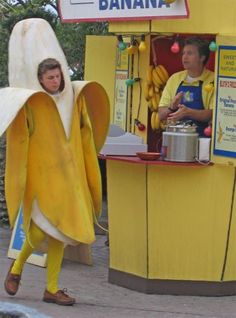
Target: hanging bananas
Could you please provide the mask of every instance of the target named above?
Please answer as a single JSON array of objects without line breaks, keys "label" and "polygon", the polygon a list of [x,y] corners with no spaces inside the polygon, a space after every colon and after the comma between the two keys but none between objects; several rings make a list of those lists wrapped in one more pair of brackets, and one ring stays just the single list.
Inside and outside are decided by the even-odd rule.
[{"label": "hanging bananas", "polygon": [[157,111],[153,111],[151,117],[151,126],[152,130],[158,130],[160,127],[160,122],[159,115]]},{"label": "hanging bananas", "polygon": [[153,77],[153,81],[155,85],[155,80],[157,81],[157,85],[155,86],[161,87],[165,86],[166,83],[169,77],[168,73],[164,67],[163,65],[159,65],[154,68],[152,73]]},{"label": "hanging bananas", "polygon": [[150,85],[152,84],[152,71],[154,67],[153,65],[149,65],[147,72],[146,81],[147,79],[147,84]]},{"label": "hanging bananas", "polygon": [[159,65],[155,66],[153,65],[149,65],[147,72],[146,78],[146,82],[144,88],[144,92],[145,98],[148,103],[148,106],[152,113],[151,118],[151,127],[154,131],[155,130],[159,129],[161,124],[160,121],[158,114],[158,107],[163,89],[169,77],[169,75],[167,71],[163,65]]}]

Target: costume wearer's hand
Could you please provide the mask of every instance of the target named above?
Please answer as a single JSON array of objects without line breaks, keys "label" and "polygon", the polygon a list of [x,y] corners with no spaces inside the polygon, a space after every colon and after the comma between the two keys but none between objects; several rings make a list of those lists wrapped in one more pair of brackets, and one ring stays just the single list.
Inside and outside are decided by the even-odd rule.
[{"label": "costume wearer's hand", "polygon": [[184,118],[189,116],[189,108],[182,104],[179,104],[178,106],[178,110],[176,112],[172,113],[169,114],[168,119],[175,121],[181,120],[184,119]]},{"label": "costume wearer's hand", "polygon": [[185,92],[180,92],[178,93],[177,93],[170,105],[170,108],[173,110],[178,109],[179,106],[184,93]]}]

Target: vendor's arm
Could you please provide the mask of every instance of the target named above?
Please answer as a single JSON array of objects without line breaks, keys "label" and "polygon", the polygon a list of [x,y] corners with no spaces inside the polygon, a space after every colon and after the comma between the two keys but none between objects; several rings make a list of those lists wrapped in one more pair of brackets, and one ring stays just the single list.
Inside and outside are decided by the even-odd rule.
[{"label": "vendor's arm", "polygon": [[181,92],[177,94],[176,93],[179,83],[184,79],[186,75],[186,71],[181,71],[183,72],[179,72],[172,75],[167,82],[165,87],[162,93],[161,99],[159,105],[158,111],[160,120],[166,120],[170,114],[177,110],[182,98],[183,93]]},{"label": "vendor's arm", "polygon": [[160,119],[160,120],[164,120],[168,118],[169,116],[170,115],[177,111],[180,104],[183,94],[184,93],[180,92],[171,100],[170,99],[170,94],[166,95],[166,96],[165,100],[163,97],[162,102],[163,102],[167,105],[165,106],[163,106],[159,107],[158,111]]},{"label": "vendor's arm", "polygon": [[[189,108],[182,104],[181,103],[181,99],[183,94],[184,93],[180,92],[175,95],[177,89],[180,81],[185,76],[184,72],[179,72],[179,73],[172,75],[168,81],[165,87],[160,101],[158,110],[159,114],[160,120],[164,120],[168,119],[176,121],[185,119],[186,118],[190,118],[197,121],[207,122],[212,119],[213,99],[214,90],[208,92],[203,89],[203,100],[205,109],[193,109]],[[203,86],[207,83],[214,81],[214,74],[209,71],[205,71],[205,80]]]},{"label": "vendor's arm", "polygon": [[180,93],[176,95],[174,99],[173,98],[173,103],[167,108],[168,112],[166,119],[170,119],[172,121],[177,121],[182,120],[186,118],[190,118],[197,121],[204,122],[208,122],[212,120],[213,98],[213,90],[210,92],[203,91],[203,95],[204,97],[203,99],[205,103],[205,108],[203,109],[194,109],[186,107],[184,104],[180,104],[176,105],[178,102],[180,95]]},{"label": "vendor's arm", "polygon": [[211,120],[212,116],[212,110],[210,109],[205,109],[201,110],[197,109],[193,109],[189,108],[182,104],[181,104],[179,105],[178,106],[178,110],[174,112],[170,112],[167,117],[167,119],[169,119],[175,121],[181,120],[185,118],[190,118],[193,120],[204,122],[207,122]]}]

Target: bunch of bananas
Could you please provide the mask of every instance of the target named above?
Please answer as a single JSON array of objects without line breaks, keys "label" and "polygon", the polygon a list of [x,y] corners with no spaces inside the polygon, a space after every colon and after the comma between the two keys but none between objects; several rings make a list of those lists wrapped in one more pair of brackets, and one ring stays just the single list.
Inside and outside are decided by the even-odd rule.
[{"label": "bunch of bananas", "polygon": [[169,77],[169,75],[167,71],[164,67],[163,65],[159,65],[155,66],[151,64],[148,68],[147,73],[145,87],[144,91],[145,95],[145,99],[146,99],[148,103],[148,107],[149,107],[152,113],[151,118],[151,127],[154,131],[160,128],[160,122],[158,112],[158,107],[163,89]]}]

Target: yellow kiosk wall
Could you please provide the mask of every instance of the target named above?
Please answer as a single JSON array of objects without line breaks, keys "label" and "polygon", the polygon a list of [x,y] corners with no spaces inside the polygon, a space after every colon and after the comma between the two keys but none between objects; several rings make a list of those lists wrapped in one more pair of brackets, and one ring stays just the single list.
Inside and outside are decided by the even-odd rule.
[{"label": "yellow kiosk wall", "polygon": [[188,19],[158,19],[150,21],[136,22],[115,22],[109,23],[109,31],[116,33],[129,33],[133,32],[135,34],[152,32],[152,34],[165,32],[182,33],[209,34],[216,34],[220,33],[225,34],[232,34],[236,33],[236,0],[230,0],[224,1],[218,0],[188,0],[190,14]]},{"label": "yellow kiosk wall", "polygon": [[[212,155],[213,165],[207,167],[195,166],[161,165],[149,163],[135,163],[113,158],[107,162],[108,209],[109,225],[110,251],[109,280],[119,285],[146,292],[155,292],[159,293],[220,295],[235,294],[236,270],[236,228],[235,159]],[[133,34],[137,37],[146,33],[147,51],[140,54],[140,60],[138,65],[138,57],[134,55],[133,66],[133,74],[135,78],[139,73],[143,89],[148,65],[153,63],[150,59],[150,37],[159,34],[208,34],[215,35],[217,44],[236,45],[236,0],[230,0],[226,2],[211,0],[189,0],[190,15],[188,19],[179,19],[127,22],[113,22],[109,24],[109,31],[118,34],[127,35]],[[139,105],[139,86],[135,84],[132,89],[132,99],[129,104],[132,122],[136,117]],[[147,126],[147,103],[142,95],[139,119]],[[147,131],[141,132],[131,126],[129,130],[147,140]],[[90,67],[85,75],[94,79],[94,68]],[[112,101],[114,92],[111,79],[108,91]],[[101,71],[98,65],[95,76],[100,76]],[[174,289],[169,285],[172,281],[176,284]],[[196,289],[190,284],[199,282]],[[151,284],[156,281],[158,283],[154,288]],[[101,46],[98,50],[100,56],[102,52]],[[132,284],[132,279],[137,279],[136,283]],[[114,57],[112,52],[111,57],[112,62]],[[212,289],[207,291],[209,285]],[[91,53],[89,60],[93,58]]]},{"label": "yellow kiosk wall", "polygon": [[116,62],[116,47],[117,41],[116,37],[112,36],[93,36],[91,35],[86,37],[85,65],[85,72],[84,76],[85,80],[91,81],[96,81],[100,83],[105,89],[108,95],[111,107],[110,114],[111,121],[112,121],[113,115],[114,93],[115,68]]}]

